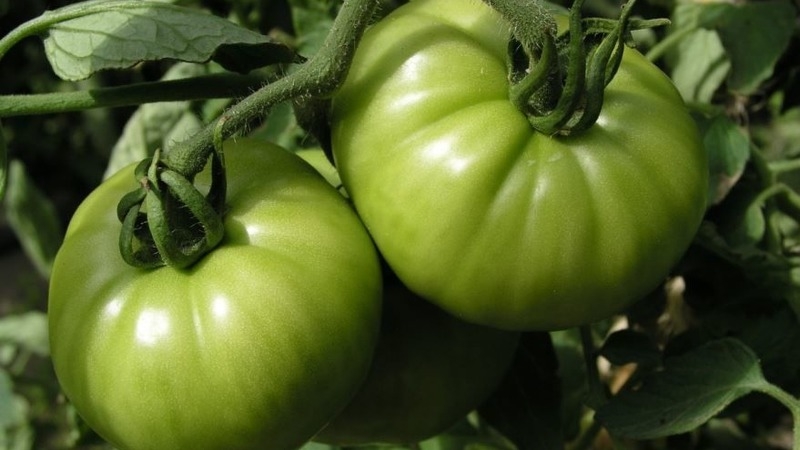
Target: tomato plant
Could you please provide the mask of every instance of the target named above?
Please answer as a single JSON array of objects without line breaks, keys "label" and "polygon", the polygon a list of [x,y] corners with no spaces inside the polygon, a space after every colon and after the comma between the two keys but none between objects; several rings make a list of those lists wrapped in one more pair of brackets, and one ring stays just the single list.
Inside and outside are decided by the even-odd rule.
[{"label": "tomato plant", "polygon": [[[532,0],[220,0],[0,1],[0,62],[14,70],[0,70],[0,272],[0,447],[17,449],[292,448],[327,450],[389,448],[460,450],[715,448],[800,449],[800,134],[800,69],[797,1],[747,0],[728,2],[641,0]],[[308,159],[342,194],[349,194],[392,265],[415,293],[384,277],[362,223],[296,159],[250,140],[231,145],[228,172],[216,151],[226,138],[267,140]],[[54,265],[67,223],[81,200],[108,175],[143,159],[132,179],[113,178],[85,202]],[[346,184],[322,154],[306,147],[330,148],[333,110],[333,149]],[[589,325],[553,331],[616,313]],[[285,304],[272,294],[295,292]],[[225,178],[233,187],[226,203]]]},{"label": "tomato plant", "polygon": [[706,208],[707,162],[695,125],[670,79],[633,49],[626,49],[619,70],[605,92],[603,107],[596,124],[585,132],[568,136],[544,135],[533,130],[525,116],[510,101],[506,57],[509,31],[493,10],[477,1],[421,0],[402,6],[364,35],[347,79],[332,101],[332,147],[344,185],[384,257],[403,282],[414,291],[464,320],[509,329],[558,329],[588,323],[616,313],[660,284],[691,242]]},{"label": "tomato plant", "polygon": [[133,185],[132,166],[119,172],[89,196],[75,214],[53,268],[49,304],[50,336],[54,366],[63,390],[82,416],[99,434],[119,447],[135,449],[219,449],[294,448],[308,439],[345,405],[365,376],[376,340],[380,315],[380,272],[374,247],[350,206],[311,167],[283,149],[254,141],[243,140],[224,146],[230,176],[224,243],[186,271],[167,267],[146,271],[128,266],[119,255],[116,244],[120,228],[113,205]]}]

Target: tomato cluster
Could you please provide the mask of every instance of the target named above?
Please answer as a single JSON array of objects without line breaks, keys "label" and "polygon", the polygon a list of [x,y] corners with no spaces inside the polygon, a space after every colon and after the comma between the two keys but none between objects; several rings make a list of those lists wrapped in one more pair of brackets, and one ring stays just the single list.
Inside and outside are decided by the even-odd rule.
[{"label": "tomato cluster", "polygon": [[[224,144],[229,180],[223,244],[188,269],[142,270],[125,265],[116,249],[120,226],[113,206],[134,184],[132,167],[119,172],[89,196],[74,215],[52,273],[49,309],[53,363],[64,392],[93,430],[121,449],[292,449],[311,439],[342,445],[415,442],[444,431],[487,398],[512,362],[520,330],[550,330],[581,325],[613,315],[660,284],[690,243],[705,209],[707,162],[692,121],[670,80],[634,50],[626,50],[596,125],[584,133],[567,137],[542,135],[532,130],[525,116],[509,102],[506,55],[509,32],[498,16],[485,5],[467,0],[419,0],[403,6],[366,32],[346,82],[333,100],[331,115],[333,154],[351,203],[298,156],[269,144],[245,139]],[[338,174],[328,166],[320,170],[332,181]],[[201,188],[211,182],[205,173],[195,180]]]}]

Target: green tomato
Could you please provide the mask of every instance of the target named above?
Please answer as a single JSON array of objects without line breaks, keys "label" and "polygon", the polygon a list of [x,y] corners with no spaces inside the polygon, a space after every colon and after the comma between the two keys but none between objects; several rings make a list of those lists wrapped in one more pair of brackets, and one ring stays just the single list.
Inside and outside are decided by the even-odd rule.
[{"label": "green tomato", "polygon": [[525,116],[510,103],[506,58],[509,29],[497,13],[481,2],[468,0],[416,0],[396,10],[365,33],[345,83],[334,98],[331,112],[333,153],[345,187],[384,258],[410,289],[464,320],[508,329],[549,331],[596,321],[618,312],[659,285],[690,244],[705,211],[708,163],[696,127],[676,89],[667,77],[635,50],[626,49],[617,75],[605,90],[605,101],[597,123],[585,132],[570,136],[549,136],[534,131]]},{"label": "green tomato", "polygon": [[[375,443],[402,444],[416,443],[445,431],[485,400],[500,383],[511,363],[518,344],[519,334],[464,322],[413,294],[390,271],[384,270],[384,305],[381,331],[371,369],[360,390],[348,405],[314,440],[320,442],[345,446]],[[321,149],[313,148],[296,152],[336,186],[340,184],[338,174]]]},{"label": "green tomato", "polygon": [[[125,265],[117,250],[120,225],[114,212],[118,199],[136,186],[131,166],[112,177],[87,198],[74,215],[54,265],[49,298],[50,339],[55,370],[64,392],[87,423],[109,442],[122,449],[292,449],[308,440],[348,403],[367,374],[377,339],[381,313],[381,274],[377,254],[366,231],[347,202],[304,161],[281,148],[253,141],[242,140],[225,146],[229,178],[224,240],[221,245],[188,269],[141,270]],[[197,184],[208,186],[208,176],[200,176]]]},{"label": "green tomato", "polygon": [[374,443],[409,444],[418,442],[446,431],[486,399],[501,382],[513,359],[519,339],[518,333],[468,323],[460,320],[413,294],[391,275],[386,275],[384,287],[384,308],[381,332],[370,373],[354,399],[314,440],[325,443],[347,446]]}]

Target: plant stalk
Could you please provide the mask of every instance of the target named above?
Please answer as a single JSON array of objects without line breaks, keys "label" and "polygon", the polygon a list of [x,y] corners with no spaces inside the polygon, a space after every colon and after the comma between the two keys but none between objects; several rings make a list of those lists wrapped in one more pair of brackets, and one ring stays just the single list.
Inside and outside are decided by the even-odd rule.
[{"label": "plant stalk", "polygon": [[202,100],[206,99],[239,97],[247,95],[270,81],[267,77],[254,75],[216,74],[185,79],[139,83],[115,87],[107,87],[80,91],[37,94],[0,96],[0,118],[6,117],[71,112],[96,108],[130,106],[156,102]]},{"label": "plant stalk", "polygon": [[176,144],[165,157],[166,164],[174,170],[186,176],[191,176],[201,171],[205,165],[213,148],[213,138],[215,131],[224,138],[228,138],[252,122],[253,118],[264,117],[274,105],[290,99],[302,96],[311,96],[324,97],[331,95],[341,84],[346,76],[358,42],[366,27],[371,23],[373,14],[380,0],[345,0],[326,39],[317,54],[291,74],[263,87],[233,106],[218,119],[225,121],[220,125],[215,121],[187,140]]}]

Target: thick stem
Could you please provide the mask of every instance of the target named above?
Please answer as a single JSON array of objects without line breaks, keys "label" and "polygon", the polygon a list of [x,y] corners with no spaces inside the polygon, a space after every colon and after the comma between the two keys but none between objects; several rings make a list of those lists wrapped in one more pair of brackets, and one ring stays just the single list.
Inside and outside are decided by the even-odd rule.
[{"label": "thick stem", "polygon": [[510,25],[513,36],[521,48],[527,60],[527,67],[511,67],[509,77],[513,85],[510,91],[511,100],[519,109],[526,111],[532,108],[546,112],[552,109],[561,94],[561,81],[559,73],[558,51],[556,47],[557,25],[553,15],[545,9],[541,0],[484,0],[484,2],[504,17]]},{"label": "thick stem", "polygon": [[580,11],[584,0],[575,0],[570,15],[569,64],[564,88],[554,110],[545,116],[528,116],[535,129],[547,134],[555,134],[569,121],[582,97],[581,93],[585,90],[585,75],[586,57],[583,42],[583,31]]},{"label": "thick stem", "polygon": [[348,72],[357,44],[363,32],[370,23],[379,0],[345,0],[325,41],[316,55],[296,71],[289,75],[265,86],[232,107],[219,119],[225,122],[217,129],[217,123],[212,123],[191,138],[176,145],[165,158],[167,165],[178,172],[188,176],[198,173],[205,165],[212,148],[213,138],[215,131],[225,139],[246,126],[255,118],[266,115],[271,107],[279,103],[302,95],[327,96],[340,86]]},{"label": "thick stem", "polygon": [[[124,260],[134,266],[146,268],[157,267],[164,264],[177,268],[184,268],[191,265],[220,242],[224,234],[223,216],[226,186],[224,169],[223,140],[266,113],[274,104],[300,96],[329,96],[344,80],[361,34],[370,22],[379,0],[346,0],[323,46],[314,58],[294,72],[266,86],[242,100],[195,136],[173,148],[168,160],[160,158],[160,150],[156,152],[149,165],[146,176],[137,172],[140,188],[122,198],[118,207],[118,216],[123,222],[119,245]],[[212,150],[212,185],[207,195],[201,194],[192,183],[193,177],[205,167]],[[137,233],[146,222],[148,232]]]},{"label": "thick stem", "polygon": [[100,88],[83,91],[47,93],[43,94],[0,96],[0,118],[4,117],[58,113],[85,110],[94,108],[131,106],[145,103],[239,97],[249,94],[270,80],[261,76],[249,75],[217,74],[186,79],[131,84],[126,86]]}]

